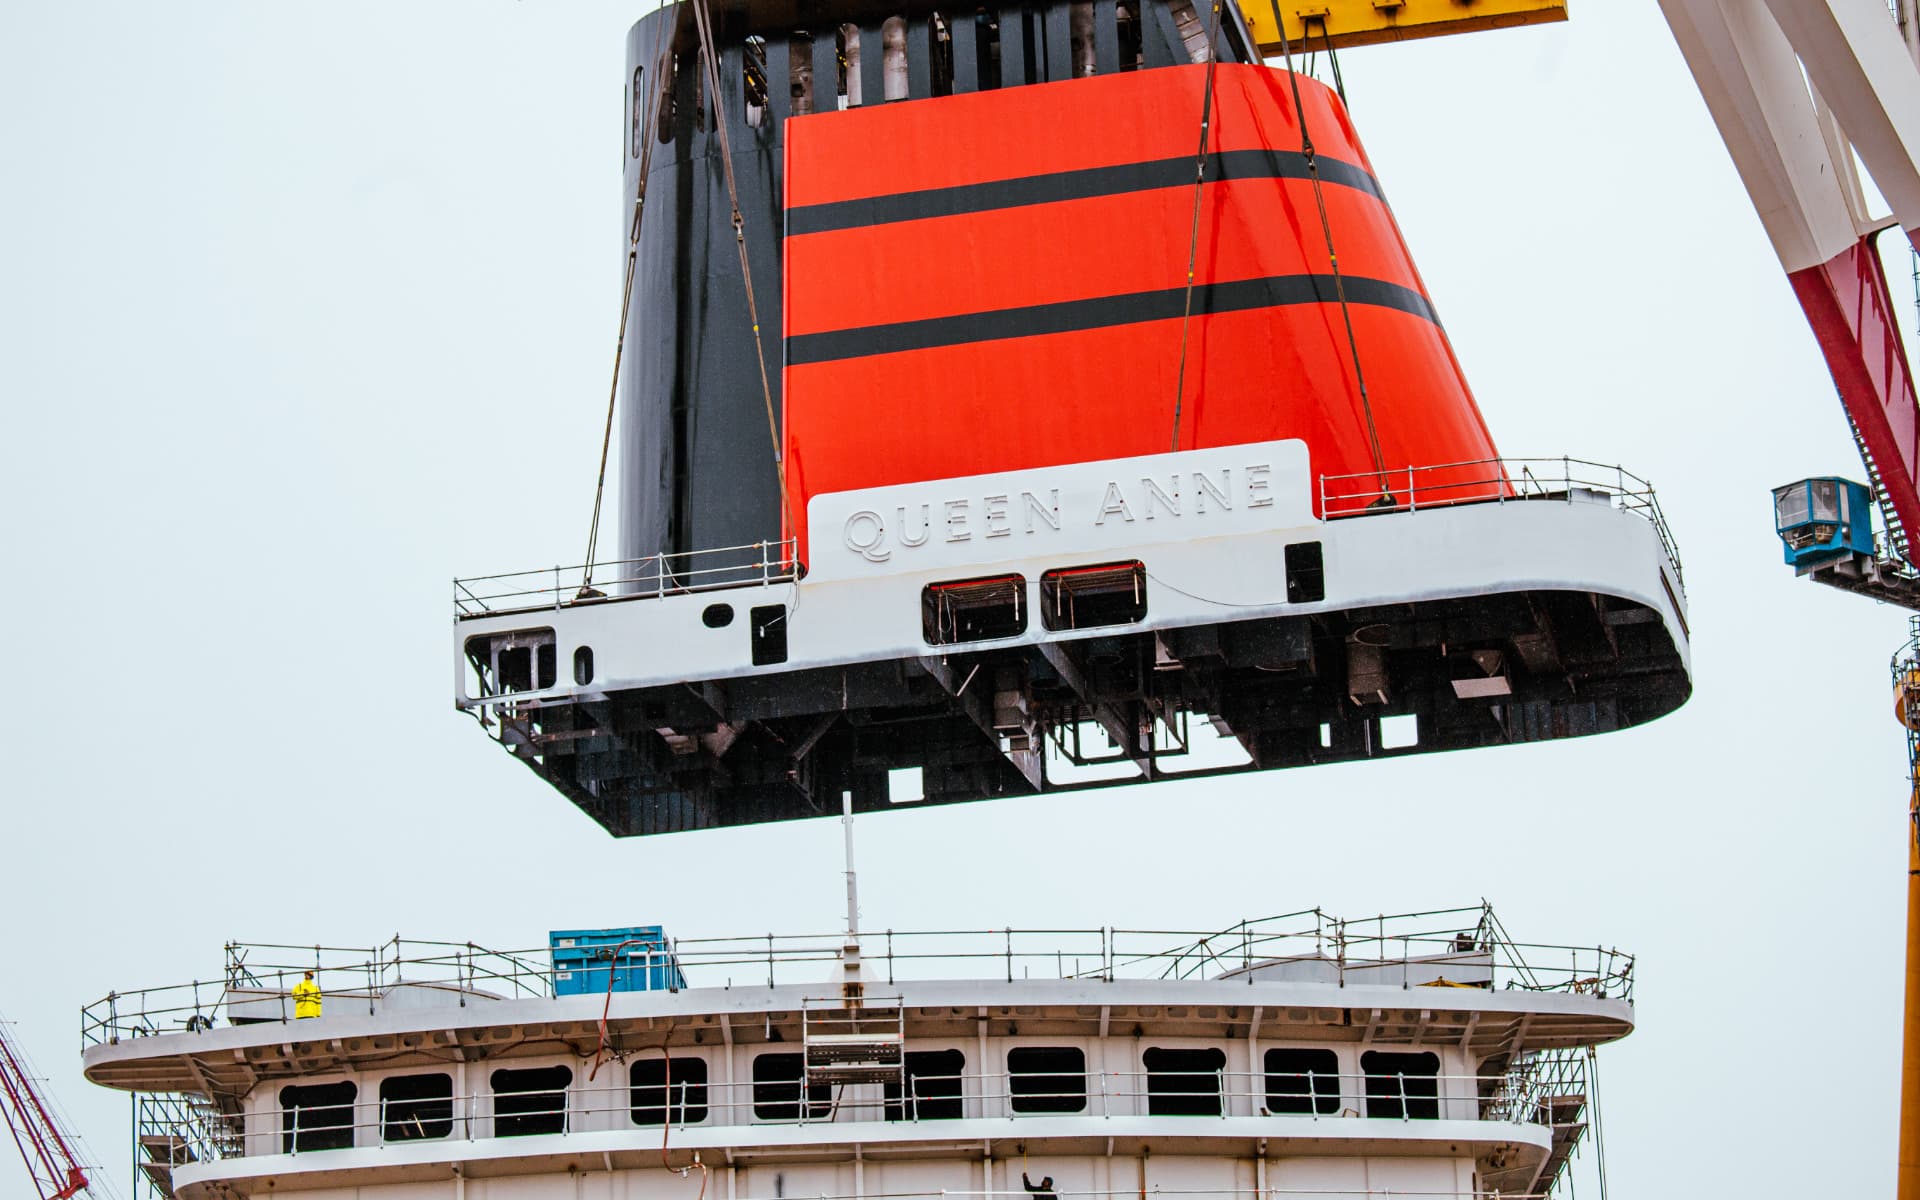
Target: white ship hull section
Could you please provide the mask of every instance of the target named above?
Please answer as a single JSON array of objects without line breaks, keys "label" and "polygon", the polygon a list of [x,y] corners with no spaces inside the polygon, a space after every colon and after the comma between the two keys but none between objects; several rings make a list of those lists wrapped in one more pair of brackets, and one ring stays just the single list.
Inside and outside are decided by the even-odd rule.
[{"label": "white ship hull section", "polygon": [[[1313,518],[1304,443],[1289,441],[820,496],[811,504],[812,559],[806,579],[787,582],[510,613],[458,622],[458,640],[537,625],[553,628],[561,665],[581,646],[592,648],[596,677],[588,688],[564,679],[549,688],[492,696],[477,695],[463,661],[455,679],[461,707],[589,698],[621,690],[973,650],[1112,636],[1114,628],[1048,631],[1036,620],[1019,636],[952,647],[930,646],[922,634],[921,599],[925,586],[971,576],[1021,574],[1034,605],[1043,572],[1137,557],[1148,573],[1149,612],[1130,632],[1532,590],[1594,592],[1634,602],[1658,613],[1690,671],[1683,592],[1654,525],[1597,497],[1470,504],[1326,521]],[[787,660],[756,668],[738,623],[711,629],[701,617],[717,601],[736,608],[787,606]],[[1285,545],[1320,541],[1325,565],[1325,598],[1314,603],[1287,603]],[[1180,515],[1151,494],[1147,480],[1164,492],[1180,480]],[[1226,512],[1192,481],[1206,477],[1235,504]],[[1058,495],[1058,530],[1038,516]]]}]

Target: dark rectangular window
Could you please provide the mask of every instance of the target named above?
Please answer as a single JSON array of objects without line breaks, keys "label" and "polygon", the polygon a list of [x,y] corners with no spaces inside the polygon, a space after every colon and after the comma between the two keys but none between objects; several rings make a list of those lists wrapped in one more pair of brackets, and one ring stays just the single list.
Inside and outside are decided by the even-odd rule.
[{"label": "dark rectangular window", "polygon": [[1264,1058],[1266,1077],[1266,1108],[1272,1114],[1308,1114],[1331,1115],[1338,1112],[1340,1101],[1337,1055],[1332,1049],[1302,1049],[1277,1048],[1266,1051]]},{"label": "dark rectangular window", "polygon": [[1025,577],[1015,574],[930,584],[923,589],[923,638],[929,645],[953,644],[1013,637],[1026,632]]},{"label": "dark rectangular window", "polygon": [[1017,1047],[1008,1052],[1009,1087],[1012,1110],[1017,1113],[1068,1113],[1085,1111],[1087,1086],[1084,1051],[1077,1047]]},{"label": "dark rectangular window", "polygon": [[494,1135],[502,1137],[562,1133],[566,1131],[567,1090],[572,1080],[572,1070],[564,1066],[543,1068],[495,1070],[491,1075],[490,1081],[494,1096]]},{"label": "dark rectangular window", "polygon": [[804,1060],[799,1053],[765,1053],[754,1057],[752,1068],[754,1114],[757,1119],[772,1121],[801,1121],[801,1093],[804,1086],[806,1091],[806,1120],[822,1120],[831,1114],[832,1088],[827,1084],[804,1085]]},{"label": "dark rectangular window", "polygon": [[451,1076],[445,1072],[386,1077],[379,1085],[383,1139],[388,1142],[437,1139],[450,1135],[453,1122],[453,1088]]},{"label": "dark rectangular window", "polygon": [[704,1059],[692,1056],[643,1060],[634,1063],[631,1070],[631,1115],[634,1124],[648,1126],[699,1123],[708,1117],[708,1064]]},{"label": "dark rectangular window", "polygon": [[1288,603],[1308,603],[1322,601],[1325,596],[1325,587],[1322,544],[1317,541],[1286,545],[1284,552]]},{"label": "dark rectangular window", "polygon": [[783,605],[753,606],[749,612],[751,657],[753,665],[771,665],[786,662],[788,657],[788,609]]},{"label": "dark rectangular window", "polygon": [[335,1083],[285,1087],[278,1093],[282,1113],[282,1153],[291,1153],[351,1148],[354,1143],[354,1106],[358,1087],[350,1080]]},{"label": "dark rectangular window", "polygon": [[1438,1081],[1439,1057],[1431,1052],[1415,1053],[1370,1051],[1361,1055],[1361,1068],[1366,1081],[1367,1117],[1418,1119],[1435,1119],[1439,1118]]},{"label": "dark rectangular window", "polygon": [[965,1068],[964,1053],[958,1050],[908,1052],[904,1057],[903,1080],[899,1083],[888,1081],[885,1085],[886,1119],[891,1121],[957,1119],[963,1116],[962,1078]]},{"label": "dark rectangular window", "polygon": [[1051,631],[1131,624],[1142,620],[1147,614],[1146,576],[1142,562],[1134,561],[1044,571],[1039,582],[1043,624]]},{"label": "dark rectangular window", "polygon": [[1147,1072],[1148,1113],[1154,1116],[1220,1116],[1222,1111],[1221,1074],[1225,1066],[1225,1052],[1216,1048],[1190,1049],[1148,1048],[1142,1056]]}]

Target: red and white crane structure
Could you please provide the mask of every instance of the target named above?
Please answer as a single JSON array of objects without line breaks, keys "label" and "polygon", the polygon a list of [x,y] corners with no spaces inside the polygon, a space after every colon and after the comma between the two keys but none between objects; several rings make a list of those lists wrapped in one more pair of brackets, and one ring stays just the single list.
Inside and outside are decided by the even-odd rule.
[{"label": "red and white crane structure", "polygon": [[40,1200],[64,1200],[93,1192],[88,1172],[78,1156],[79,1141],[66,1127],[51,1104],[40,1095],[30,1069],[6,1022],[0,1019],[0,1109]]},{"label": "red and white crane structure", "polygon": [[[1886,537],[1872,556],[1858,556],[1843,569],[1814,572],[1815,579],[1920,609],[1920,577],[1915,573],[1909,536],[1920,530],[1920,403],[1875,239],[1898,226],[1920,252],[1920,0],[1804,0],[1661,0],[1661,6],[1826,358],[1884,518]],[[1920,1200],[1920,924],[1920,759],[1916,759],[1911,819],[1905,825],[1909,864],[1906,969],[1897,1194],[1900,1200]],[[1891,213],[1872,215],[1858,172],[1863,165]]]},{"label": "red and white crane structure", "polygon": [[[1906,539],[1920,527],[1920,406],[1876,240],[1884,230],[1899,227],[1920,248],[1920,4],[1901,0],[1892,11],[1885,0],[1661,0],[1662,9],[1827,360],[1883,514],[1887,534],[1879,557],[1887,571],[1815,577],[1912,608],[1920,606]],[[1891,213],[1870,213],[1858,166],[1864,166]]]}]

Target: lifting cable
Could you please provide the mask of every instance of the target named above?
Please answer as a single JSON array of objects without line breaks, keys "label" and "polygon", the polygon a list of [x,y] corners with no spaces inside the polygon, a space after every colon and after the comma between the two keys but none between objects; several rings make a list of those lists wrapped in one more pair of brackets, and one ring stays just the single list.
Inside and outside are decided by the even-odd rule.
[{"label": "lifting cable", "polygon": [[1309,132],[1297,75],[1294,71],[1291,48],[1277,0],[1269,0],[1279,36],[1301,135],[1301,152],[1306,164],[1327,249],[1330,269],[1340,308],[1366,426],[1373,463],[1380,487],[1380,495],[1369,507],[1393,507],[1395,502],[1389,487],[1384,459],[1357,346],[1357,341],[1338,260],[1315,153]]},{"label": "lifting cable", "polygon": [[719,138],[724,177],[731,210],[731,220],[737,243],[771,443],[773,462],[778,481],[783,521],[789,515],[787,485],[777,419],[774,410],[744,232],[731,153],[727,116],[717,66],[718,58],[707,0],[692,0],[691,4],[699,37]]},{"label": "lifting cable", "polygon": [[[1335,90],[1344,107],[1347,103],[1347,98],[1335,48],[1332,42],[1327,26],[1326,17],[1322,16],[1302,17],[1303,27],[1309,22],[1318,23],[1323,47],[1328,58],[1334,80]],[[1308,39],[1303,35],[1303,45],[1310,45]]]},{"label": "lifting cable", "polygon": [[625,336],[628,326],[651,155],[655,143],[654,128],[668,73],[658,69],[658,49],[660,26],[656,25],[653,51],[655,65],[653,87],[640,114],[640,123],[636,132],[642,142],[633,214],[629,234],[629,251],[626,266],[618,336],[597,480],[580,590],[576,599],[598,598],[601,594],[592,588],[592,576],[601,521],[606,473],[623,357]]},{"label": "lifting cable", "polygon": [[1210,12],[1207,40],[1208,62],[1204,85],[1191,220],[1189,258],[1187,266],[1178,373],[1170,446],[1171,451],[1179,450],[1193,296],[1195,287],[1199,227],[1203,186],[1205,179],[1218,57],[1218,30],[1223,0],[1214,0]]}]

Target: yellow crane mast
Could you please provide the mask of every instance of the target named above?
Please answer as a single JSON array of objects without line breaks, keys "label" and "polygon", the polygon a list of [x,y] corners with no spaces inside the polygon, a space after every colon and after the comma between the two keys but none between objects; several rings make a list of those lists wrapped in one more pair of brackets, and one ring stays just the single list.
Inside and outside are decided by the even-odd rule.
[{"label": "yellow crane mast", "polygon": [[1894,660],[1895,714],[1908,732],[1910,803],[1906,834],[1908,853],[1907,927],[1898,1180],[1898,1196],[1903,1200],[1920,1196],[1920,1038],[1915,1027],[1920,1024],[1920,618],[1913,619],[1908,645]]}]

